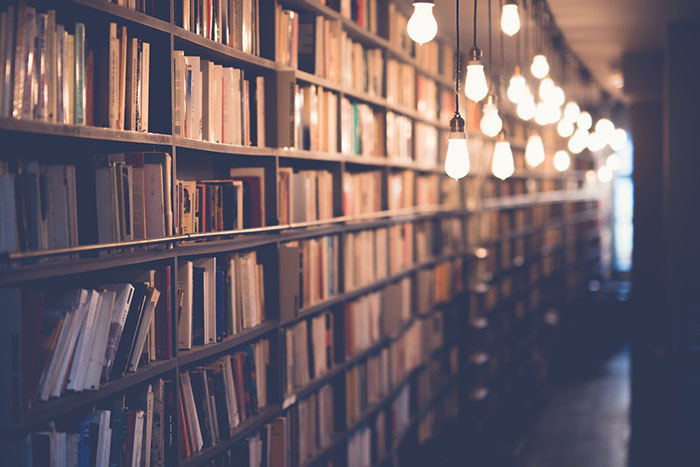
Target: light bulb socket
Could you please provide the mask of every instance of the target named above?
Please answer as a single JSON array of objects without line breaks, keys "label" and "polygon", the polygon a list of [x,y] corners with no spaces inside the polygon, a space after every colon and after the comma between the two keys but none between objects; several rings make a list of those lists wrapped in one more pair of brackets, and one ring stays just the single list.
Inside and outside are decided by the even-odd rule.
[{"label": "light bulb socket", "polygon": [[521,75],[521,73],[519,65],[515,65],[514,73],[514,77],[515,76]]},{"label": "light bulb socket", "polygon": [[413,5],[423,3],[433,4],[434,6],[434,0],[420,0],[418,1],[413,1]]},{"label": "light bulb socket", "polygon": [[516,5],[517,7],[517,0],[506,0],[505,5]]},{"label": "light bulb socket", "polygon": [[465,135],[465,121],[461,116],[458,111],[457,111],[450,121],[450,130],[451,136],[454,134],[458,134]]},{"label": "light bulb socket", "polygon": [[506,131],[504,127],[498,134],[497,137],[497,142],[504,142],[506,139]]},{"label": "light bulb socket", "polygon": [[493,105],[497,104],[497,97],[491,92],[489,92],[487,96],[486,101],[484,105]]},{"label": "light bulb socket", "polygon": [[470,49],[470,50],[468,55],[470,64],[473,64],[470,62],[479,62],[483,55],[482,51],[477,47],[475,46]]}]

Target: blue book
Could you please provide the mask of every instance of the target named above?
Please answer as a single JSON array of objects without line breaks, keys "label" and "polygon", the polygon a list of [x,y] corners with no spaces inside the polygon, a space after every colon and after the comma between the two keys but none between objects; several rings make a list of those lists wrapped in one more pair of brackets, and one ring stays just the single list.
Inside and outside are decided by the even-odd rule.
[{"label": "blue book", "polygon": [[90,420],[84,420],[79,423],[79,433],[80,437],[79,446],[79,467],[90,467]]}]

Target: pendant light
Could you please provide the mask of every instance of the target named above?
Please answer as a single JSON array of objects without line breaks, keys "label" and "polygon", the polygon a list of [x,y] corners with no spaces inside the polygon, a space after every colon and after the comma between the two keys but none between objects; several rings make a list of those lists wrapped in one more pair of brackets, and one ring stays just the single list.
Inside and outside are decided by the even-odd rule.
[{"label": "pendant light", "polygon": [[587,147],[588,143],[589,135],[587,131],[579,128],[573,134],[569,140],[567,145],[570,152],[574,154],[579,154]]},{"label": "pendant light", "polygon": [[517,114],[522,120],[527,121],[531,120],[536,114],[536,105],[533,96],[528,92],[525,98],[524,98],[517,104],[516,111]]},{"label": "pendant light", "polygon": [[510,79],[509,85],[507,91],[507,97],[512,103],[517,104],[521,101],[527,97],[527,86],[525,78],[520,74],[520,70],[519,66],[515,66],[515,71],[513,75]]},{"label": "pendant light", "polygon": [[[480,129],[485,136],[494,137],[502,130],[502,121],[499,115],[495,94],[489,91],[486,102],[482,105],[482,117],[480,123]],[[492,65],[493,50],[492,45],[492,28],[491,5],[491,0],[489,0],[488,9],[489,33],[489,70],[491,74],[491,89],[493,89],[493,76],[495,71]]]},{"label": "pendant light", "polygon": [[569,123],[575,124],[579,117],[580,113],[580,109],[577,103],[573,101],[569,101],[564,108],[564,117]]},{"label": "pendant light", "polygon": [[546,77],[549,72],[549,65],[546,56],[542,54],[538,54],[533,57],[533,61],[530,69],[532,74],[535,78],[542,79]]},{"label": "pendant light", "polygon": [[492,172],[494,176],[502,180],[509,178],[514,172],[514,163],[512,151],[509,143],[505,137],[505,130],[503,130],[499,133],[498,140],[494,146],[492,161]]},{"label": "pendant light", "polygon": [[434,0],[413,1],[414,10],[407,24],[407,33],[412,40],[422,45],[434,39],[438,30],[438,25],[433,15]]},{"label": "pendant light", "polygon": [[586,111],[581,111],[577,120],[577,125],[579,129],[587,131],[592,127],[592,118],[590,114]]},{"label": "pendant light", "polygon": [[595,132],[601,135],[601,136],[607,145],[612,137],[615,131],[615,127],[612,121],[606,118],[600,118],[596,123],[595,128]]},{"label": "pendant light", "polygon": [[563,138],[567,138],[573,134],[574,130],[574,126],[571,122],[567,120],[565,114],[564,117],[558,122],[557,127],[557,131],[559,135]]},{"label": "pendant light", "polygon": [[474,18],[473,41],[473,46],[469,53],[469,60],[467,66],[465,85],[465,93],[468,98],[476,102],[482,100],[488,93],[488,86],[485,75],[483,64],[481,63],[482,51],[476,46],[477,28],[477,0],[474,0]]},{"label": "pendant light", "polygon": [[541,136],[537,133],[532,133],[529,137],[526,145],[525,156],[525,161],[530,168],[534,168],[540,165],[545,159],[545,152],[543,142]]},{"label": "pendant light", "polygon": [[625,130],[620,128],[616,128],[614,132],[608,143],[612,150],[617,151],[623,149],[627,141],[627,134]]},{"label": "pendant light", "polygon": [[518,11],[517,0],[507,0],[502,8],[501,23],[501,28],[504,33],[511,37],[520,31],[520,19]]},{"label": "pendant light", "polygon": [[453,117],[450,121],[450,132],[448,138],[448,144],[445,162],[445,171],[447,175],[456,180],[462,178],[468,174],[470,168],[470,164],[465,131],[465,123],[459,112],[459,98],[460,70],[461,66],[460,62],[459,15],[459,0],[456,0],[456,40],[455,63],[455,113]]},{"label": "pendant light", "polygon": [[570,166],[571,161],[569,153],[563,150],[558,150],[554,155],[553,163],[556,170],[560,172],[566,171]]}]

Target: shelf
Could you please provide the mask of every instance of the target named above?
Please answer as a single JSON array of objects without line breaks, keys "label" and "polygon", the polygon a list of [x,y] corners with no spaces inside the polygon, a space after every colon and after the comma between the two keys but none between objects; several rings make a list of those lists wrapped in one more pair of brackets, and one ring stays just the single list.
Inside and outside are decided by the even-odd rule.
[{"label": "shelf", "polygon": [[61,417],[128,389],[134,386],[160,376],[176,368],[176,359],[171,359],[164,361],[157,361],[134,372],[125,374],[122,378],[103,383],[98,390],[67,393],[58,398],[52,399],[46,402],[35,402],[32,408],[25,414],[23,423],[18,427],[23,430],[29,430],[33,428],[41,428],[50,420]]},{"label": "shelf", "polygon": [[205,448],[201,451],[185,459],[180,458],[179,465],[183,467],[192,467],[204,464],[223,454],[235,445],[235,444],[262,427],[263,425],[279,415],[281,408],[279,404],[274,404],[261,409],[260,413],[247,420],[237,427],[236,432],[228,439],[222,440],[214,446]]},{"label": "shelf", "polygon": [[221,143],[207,141],[181,137],[173,137],[176,148],[224,154],[242,155],[251,156],[274,156],[278,150],[274,148],[251,146],[245,146]]},{"label": "shelf", "polygon": [[214,41],[192,32],[186,30],[179,26],[175,25],[172,28],[172,32],[175,39],[174,44],[176,50],[180,50],[184,46],[197,48],[200,52],[203,50],[214,55],[217,61],[228,61],[233,60],[238,67],[242,65],[248,65],[253,66],[261,70],[276,70],[279,68],[278,64],[272,61]]},{"label": "shelf", "polygon": [[180,350],[178,353],[179,366],[185,366],[195,364],[210,357],[249,343],[278,328],[278,322],[275,320],[267,320],[257,326],[244,331],[237,335],[227,338],[220,342],[204,345],[193,346],[191,350]]},{"label": "shelf", "polygon": [[120,6],[107,0],[72,0],[73,3],[87,7],[107,14],[120,19],[129,21],[152,29],[158,31],[166,33],[170,33],[171,29],[171,24],[167,22],[124,6]]},{"label": "shelf", "polygon": [[172,146],[172,140],[170,135],[122,130],[91,126],[54,123],[35,120],[19,120],[12,118],[0,117],[0,131],[24,133],[42,135],[48,135],[89,140],[103,140],[124,143],[136,143],[159,146]]}]

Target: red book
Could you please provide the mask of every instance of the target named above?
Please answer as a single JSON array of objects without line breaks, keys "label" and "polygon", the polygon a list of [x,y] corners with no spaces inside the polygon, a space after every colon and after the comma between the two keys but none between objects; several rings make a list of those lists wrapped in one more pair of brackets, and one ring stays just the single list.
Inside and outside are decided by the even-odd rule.
[{"label": "red book", "polygon": [[188,437],[184,412],[184,409],[181,392],[178,397],[179,411],[179,418],[178,429],[181,442],[180,445],[180,451],[181,457],[186,458],[190,456],[191,450]]},{"label": "red book", "polygon": [[125,465],[131,465],[132,463],[133,444],[134,442],[135,431],[136,409],[130,409],[128,415],[127,435],[126,454],[126,459]]},{"label": "red book", "polygon": [[249,413],[249,398],[246,390],[245,389],[245,377],[243,367],[243,356],[241,353],[237,353],[232,356],[232,360],[234,372],[234,379],[237,403],[242,421],[248,418]]}]

